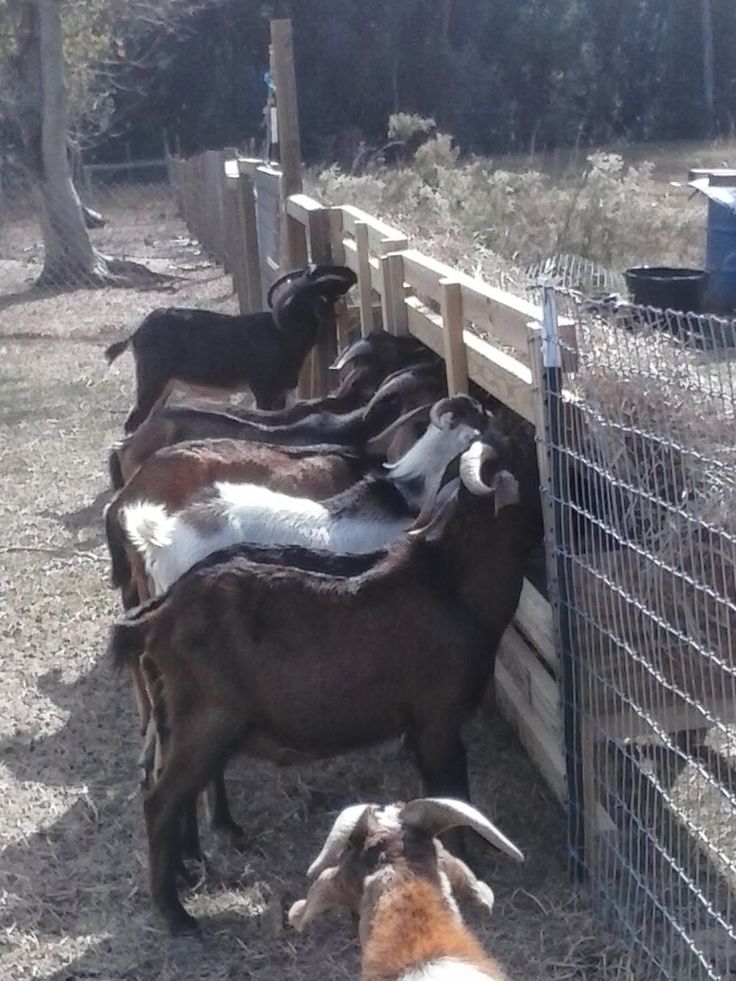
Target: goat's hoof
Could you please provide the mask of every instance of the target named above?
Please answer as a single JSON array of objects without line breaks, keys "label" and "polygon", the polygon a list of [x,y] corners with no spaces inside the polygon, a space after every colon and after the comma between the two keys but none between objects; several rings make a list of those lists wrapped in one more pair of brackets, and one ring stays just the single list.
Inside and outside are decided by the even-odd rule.
[{"label": "goat's hoof", "polygon": [[199,924],[196,918],[187,913],[182,907],[178,910],[170,912],[166,914],[166,920],[169,931],[172,936],[187,934],[195,934],[199,932],[200,928]]},{"label": "goat's hoof", "polygon": [[177,869],[177,875],[184,883],[189,888],[194,888],[204,879],[204,873],[196,871],[190,868],[182,862]]},{"label": "goat's hoof", "polygon": [[245,844],[245,829],[231,818],[230,819],[213,821],[212,826],[213,830],[223,834],[229,838],[231,844],[236,848],[242,848]]}]

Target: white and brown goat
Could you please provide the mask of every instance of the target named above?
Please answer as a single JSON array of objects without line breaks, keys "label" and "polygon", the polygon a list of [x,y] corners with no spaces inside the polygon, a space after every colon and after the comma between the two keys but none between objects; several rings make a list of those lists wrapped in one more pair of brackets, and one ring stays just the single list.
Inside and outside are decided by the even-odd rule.
[{"label": "white and brown goat", "polygon": [[462,921],[457,901],[472,900],[490,912],[493,906],[493,892],[437,840],[437,836],[455,828],[468,827],[515,860],[524,861],[521,851],[475,808],[465,802],[451,799],[425,798],[382,807],[362,803],[346,808],[336,819],[321,852],[307,873],[313,881],[305,898],[294,903],[289,912],[290,925],[300,931],[325,910],[341,906],[357,916],[362,955],[361,981],[505,981],[507,976],[497,961],[485,952],[479,941]]}]

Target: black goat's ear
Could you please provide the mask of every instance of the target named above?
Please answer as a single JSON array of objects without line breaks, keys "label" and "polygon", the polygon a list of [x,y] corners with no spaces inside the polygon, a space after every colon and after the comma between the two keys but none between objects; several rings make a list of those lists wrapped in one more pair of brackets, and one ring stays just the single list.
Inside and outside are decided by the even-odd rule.
[{"label": "black goat's ear", "polygon": [[410,538],[416,538],[420,537],[425,541],[432,543],[438,541],[443,535],[447,525],[454,515],[457,509],[460,478],[454,478],[441,488],[435,499],[431,512],[420,514],[414,525],[407,533]]},{"label": "black goat's ear", "polygon": [[324,296],[321,295],[314,298],[313,308],[315,315],[318,319],[323,321],[329,318],[330,313],[334,311],[334,305],[333,301]]}]

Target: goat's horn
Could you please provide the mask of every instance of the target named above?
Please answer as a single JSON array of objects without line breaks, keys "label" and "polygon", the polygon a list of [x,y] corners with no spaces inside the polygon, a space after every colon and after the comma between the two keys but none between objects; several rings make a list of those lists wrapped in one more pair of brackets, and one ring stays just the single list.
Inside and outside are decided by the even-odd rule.
[{"label": "goat's horn", "polygon": [[308,877],[312,878],[319,875],[324,869],[336,865],[350,837],[367,818],[371,805],[365,804],[357,804],[345,808],[336,819],[320,853],[308,869]]},{"label": "goat's horn", "polygon": [[274,294],[280,286],[290,282],[295,279],[305,275],[309,270],[302,268],[295,270],[289,271],[278,278],[272,283],[267,293],[266,302],[269,309],[272,309],[272,303]]},{"label": "goat's horn", "polygon": [[[387,439],[391,438],[403,427],[423,416],[427,417],[431,408],[431,403],[426,403],[415,408],[405,413],[393,422],[382,431],[367,441],[365,448],[369,455],[381,452],[381,446]],[[388,470],[396,466],[396,463],[386,464],[383,467]]]},{"label": "goat's horn", "polygon": [[487,485],[481,477],[483,463],[497,459],[496,450],[481,440],[477,440],[461,455],[459,468],[460,476],[467,489],[473,494],[479,496],[488,496],[494,493],[496,484]]},{"label": "goat's horn", "polygon": [[366,365],[356,365],[350,370],[346,376],[332,392],[333,396],[344,395],[350,393],[363,379],[367,379],[372,370],[370,366]]},{"label": "goat's horn", "polygon": [[427,536],[431,537],[440,527],[445,525],[454,512],[457,501],[457,494],[460,484],[460,478],[454,478],[429,497],[427,501],[407,533],[409,537]]},{"label": "goat's horn", "polygon": [[463,801],[444,798],[421,798],[407,803],[401,811],[400,820],[404,826],[419,829],[435,837],[456,827],[468,827],[475,831],[496,848],[518,861],[524,861],[524,855],[504,834],[473,806]]},{"label": "goat's horn", "polygon": [[370,358],[372,361],[375,355],[372,345],[367,339],[363,338],[349,346],[330,366],[332,370],[340,370],[349,363],[362,358]]},{"label": "goat's horn", "polygon": [[447,429],[452,425],[452,421],[443,421],[443,417],[450,414],[466,419],[472,414],[476,416],[483,411],[477,402],[467,395],[456,395],[441,399],[434,405],[431,415],[431,421],[438,429]]},{"label": "goat's horn", "polygon": [[425,383],[425,379],[412,367],[392,373],[380,386],[366,406],[365,411],[366,418],[375,407],[391,397],[412,391]]},{"label": "goat's horn", "polygon": [[325,266],[309,269],[308,277],[310,288],[316,291],[324,290],[327,286],[340,289],[340,295],[345,293],[357,283],[357,277],[353,270],[346,266]]}]

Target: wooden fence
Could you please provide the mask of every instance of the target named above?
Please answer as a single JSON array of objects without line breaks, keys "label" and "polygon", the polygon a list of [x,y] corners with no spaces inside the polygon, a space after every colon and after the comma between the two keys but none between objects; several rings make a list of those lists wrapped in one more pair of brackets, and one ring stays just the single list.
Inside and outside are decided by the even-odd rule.
[{"label": "wooden fence", "polygon": [[[319,348],[308,362],[299,387],[302,395],[312,396],[329,390],[328,367],[335,349],[376,328],[413,335],[446,360],[449,393],[467,392],[469,379],[536,426],[541,425],[539,389],[530,366],[539,362],[541,309],[530,302],[499,290],[415,250],[403,232],[352,206],[329,207],[304,194],[281,195],[279,170],[261,161],[227,156],[225,151],[210,151],[187,160],[170,160],[171,181],[186,224],[212,258],[222,262],[231,273],[241,312],[263,309],[266,290],[280,270],[283,216],[303,227],[308,256],[312,262],[332,261],[350,266],[358,277],[356,306],[340,310],[337,338],[322,338]],[[566,795],[566,773],[556,647],[551,604],[526,580],[515,620],[502,640],[496,668],[496,699],[555,795],[563,802]],[[559,326],[567,344],[574,348],[574,325],[563,321]],[[547,463],[540,454],[543,475]]]}]

